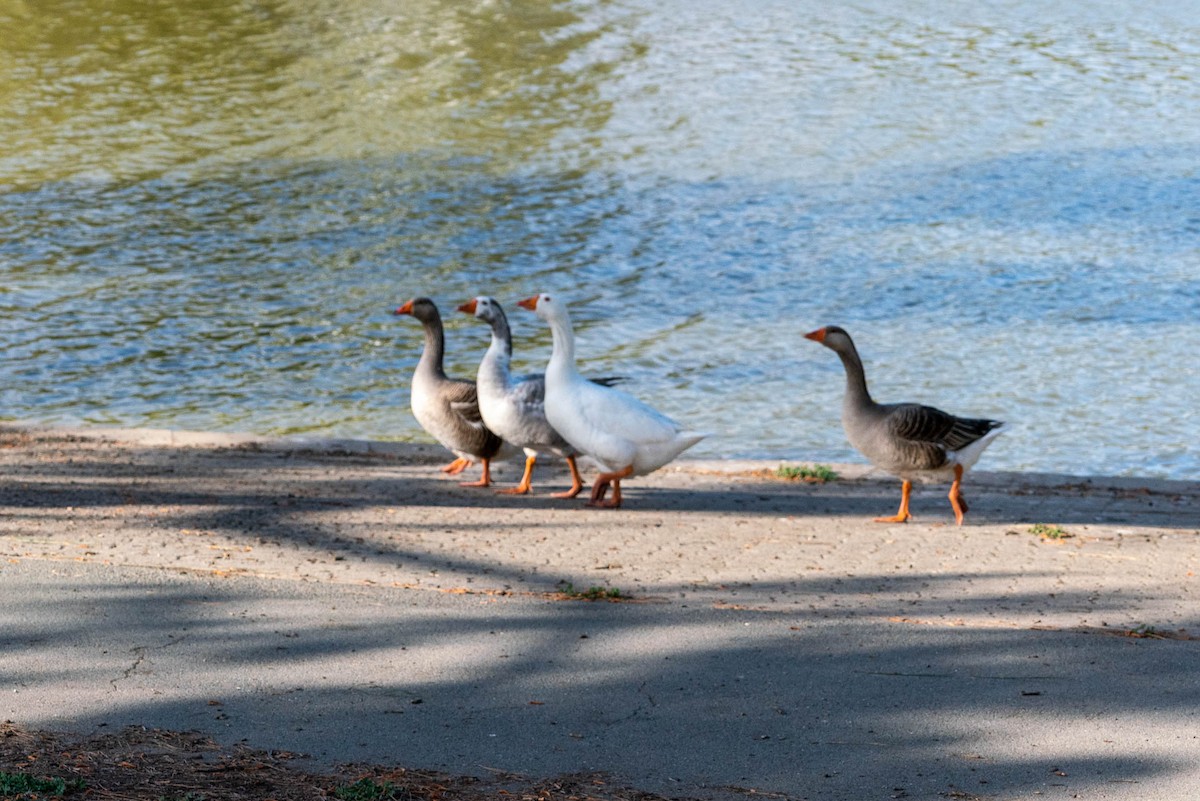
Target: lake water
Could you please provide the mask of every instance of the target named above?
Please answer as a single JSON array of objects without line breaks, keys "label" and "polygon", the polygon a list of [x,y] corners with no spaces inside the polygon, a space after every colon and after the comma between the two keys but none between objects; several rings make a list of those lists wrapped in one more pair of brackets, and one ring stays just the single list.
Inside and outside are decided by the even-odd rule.
[{"label": "lake water", "polygon": [[570,296],[586,371],[630,376],[629,390],[693,427],[714,432],[691,455],[858,462],[840,430],[841,365],[802,333],[836,322],[854,333],[877,399],[929,401],[954,412],[1004,418],[1013,428],[986,453],[980,468],[1200,478],[1200,32],[1193,3],[825,2],[310,0],[0,0],[0,416],[51,422],[425,440],[408,411],[408,377],[420,353],[420,327],[390,311],[414,294],[435,297],[449,321],[448,370],[471,376],[488,339],[486,328],[452,309],[475,294],[493,294],[509,307],[521,366],[541,370],[550,348],[547,330],[514,301],[543,290]]}]

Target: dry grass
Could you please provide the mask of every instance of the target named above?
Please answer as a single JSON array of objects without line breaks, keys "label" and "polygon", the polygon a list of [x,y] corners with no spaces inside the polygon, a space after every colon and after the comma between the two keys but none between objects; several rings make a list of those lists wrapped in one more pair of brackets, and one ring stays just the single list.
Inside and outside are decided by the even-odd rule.
[{"label": "dry grass", "polygon": [[[0,724],[0,772],[63,779],[69,785],[64,795],[10,796],[17,798],[99,799],[105,801],[308,801],[317,799],[368,798],[372,787],[387,792],[374,797],[417,801],[668,801],[664,797],[613,785],[601,774],[573,775],[538,781],[501,773],[487,780],[393,767],[346,765],[328,772],[310,771],[301,766],[304,756],[284,751],[266,751],[242,747],[225,747],[200,734],[130,727],[115,733],[79,738],[39,731],[26,731],[10,723]],[[71,789],[78,780],[83,789]]]}]

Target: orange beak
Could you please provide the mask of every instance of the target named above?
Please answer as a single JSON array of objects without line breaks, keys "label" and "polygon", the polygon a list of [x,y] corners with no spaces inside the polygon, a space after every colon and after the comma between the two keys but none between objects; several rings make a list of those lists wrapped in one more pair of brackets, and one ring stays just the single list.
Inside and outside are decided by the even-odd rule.
[{"label": "orange beak", "polygon": [[529,298],[518,301],[517,305],[528,310],[532,311],[536,310],[538,300],[538,296],[536,295]]},{"label": "orange beak", "polygon": [[468,314],[475,315],[477,308],[477,302],[475,298],[457,307],[459,311]]},{"label": "orange beak", "polygon": [[826,335],[827,329],[823,327],[808,333],[804,335],[804,337],[822,344]]},{"label": "orange beak", "polygon": [[411,299],[395,310],[394,314],[401,315],[412,314],[413,308],[413,302]]}]

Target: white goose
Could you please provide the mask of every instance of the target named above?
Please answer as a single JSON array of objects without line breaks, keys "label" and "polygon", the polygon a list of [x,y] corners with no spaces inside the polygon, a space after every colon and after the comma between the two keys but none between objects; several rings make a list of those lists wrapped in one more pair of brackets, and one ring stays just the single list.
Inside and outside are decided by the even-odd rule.
[{"label": "white goose", "polygon": [[476,383],[480,411],[485,425],[507,442],[522,448],[526,456],[524,473],[517,487],[497,491],[506,494],[528,494],[532,488],[532,471],[539,453],[549,452],[565,458],[571,472],[572,488],[566,492],[552,493],[552,497],[575,498],[584,486],[576,464],[575,450],[548,422],[545,411],[545,378],[540,374],[515,377],[511,375],[512,337],[507,318],[500,304],[489,296],[479,296],[460,306],[459,311],[472,315],[490,324],[492,335],[491,342],[478,369]]},{"label": "white goose", "polygon": [[[679,424],[621,390],[596,384],[582,376],[576,369],[574,335],[567,307],[559,297],[543,293],[518,302],[520,306],[533,311],[550,326],[553,340],[552,354],[546,372],[545,410],[548,421],[571,446],[599,462],[603,470],[594,483],[588,505],[614,508],[621,506],[620,480],[650,473],[675,459],[678,455],[704,438],[706,434],[684,430]],[[610,483],[613,489],[612,500],[604,500]]]}]

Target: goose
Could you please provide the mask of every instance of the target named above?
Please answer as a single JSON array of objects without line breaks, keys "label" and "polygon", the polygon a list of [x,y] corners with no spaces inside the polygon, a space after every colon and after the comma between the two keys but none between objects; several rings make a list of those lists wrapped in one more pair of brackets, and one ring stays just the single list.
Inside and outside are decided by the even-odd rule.
[{"label": "goose", "polygon": [[441,470],[456,476],[477,459],[483,464],[480,481],[462,483],[468,487],[487,487],[491,485],[490,463],[503,444],[502,440],[484,425],[479,409],[475,382],[447,377],[443,369],[444,331],[439,311],[433,301],[425,297],[412,298],[394,311],[396,315],[410,315],[420,321],[424,329],[424,348],[412,379],[410,401],[413,414],[424,430],[458,457]]},{"label": "goose", "polygon": [[[548,422],[575,449],[600,463],[602,471],[594,482],[588,505],[617,509],[622,501],[620,482],[625,478],[648,474],[668,463],[708,435],[683,429],[678,423],[621,390],[596,384],[580,375],[576,368],[574,335],[566,303],[557,296],[543,293],[517,302],[519,306],[532,311],[550,326],[553,341],[552,352],[545,374],[545,411]],[[604,500],[610,485],[613,491],[612,500]]]},{"label": "goose", "polygon": [[901,523],[910,519],[909,506],[913,478],[953,478],[949,494],[957,525],[961,526],[968,507],[960,491],[963,474],[973,466],[982,452],[1002,431],[1003,421],[957,417],[933,407],[912,403],[878,404],[869,395],[863,364],[849,334],[839,326],[827,326],[803,335],[836,352],[844,365],[847,382],[842,411],[843,426],[849,442],[877,467],[902,479],[902,496],[899,510],[895,516],[875,518],[876,522]]},{"label": "goose", "polygon": [[539,453],[550,452],[566,459],[571,473],[572,488],[565,492],[551,494],[554,498],[575,498],[584,486],[576,462],[576,451],[555,431],[546,418],[545,407],[545,376],[541,374],[513,377],[510,372],[512,337],[507,317],[499,303],[493,297],[481,296],[460,305],[457,310],[489,323],[492,332],[491,342],[478,369],[476,384],[481,415],[486,426],[508,442],[523,449],[526,456],[524,473],[517,487],[497,491],[506,494],[525,494],[530,493],[532,472]]}]

